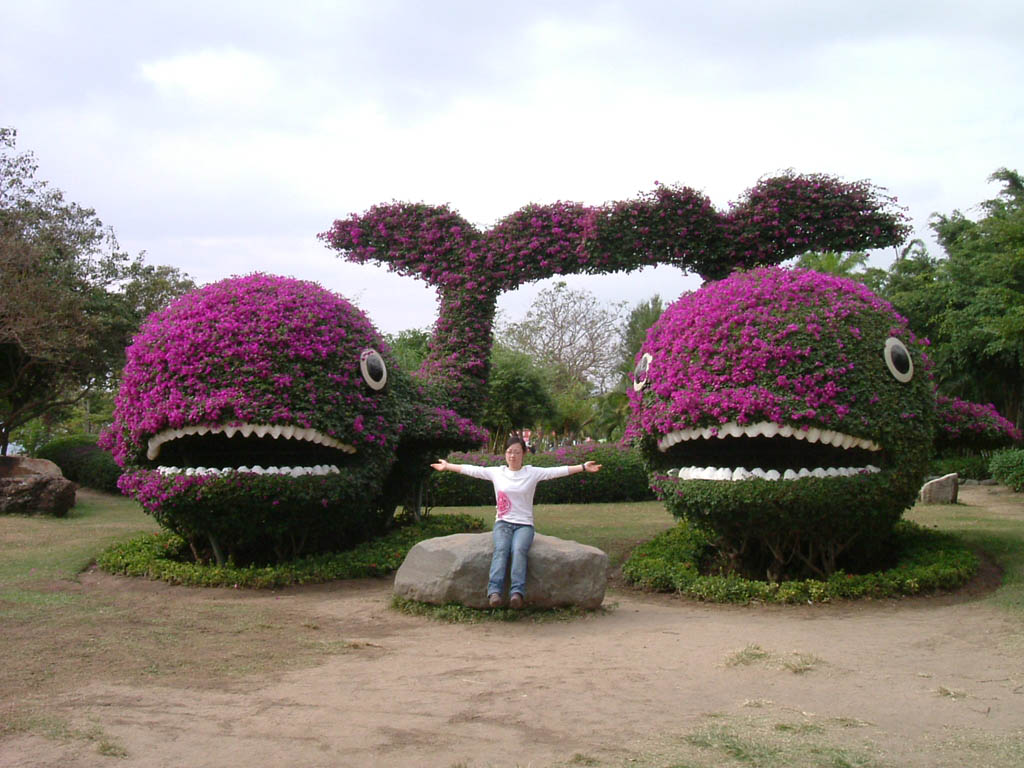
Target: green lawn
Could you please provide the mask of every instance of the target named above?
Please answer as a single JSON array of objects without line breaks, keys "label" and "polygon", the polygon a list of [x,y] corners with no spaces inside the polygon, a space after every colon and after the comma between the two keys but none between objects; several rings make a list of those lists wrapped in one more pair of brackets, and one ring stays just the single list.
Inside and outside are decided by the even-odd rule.
[{"label": "green lawn", "polygon": [[0,516],[0,599],[18,601],[17,592],[29,589],[33,583],[53,580],[72,579],[92,562],[96,555],[113,542],[139,533],[159,530],[156,522],[142,511],[138,504],[122,497],[80,491],[78,501],[65,518],[16,516]]},{"label": "green lawn", "polygon": [[[1002,586],[989,598],[994,604],[1024,619],[1024,493],[998,497],[1001,505],[988,508],[961,504],[916,506],[905,515],[913,521],[957,534],[972,548],[989,556],[1003,571]],[[1008,500],[1011,506],[1004,508],[1003,500]]]},{"label": "green lawn", "polygon": [[[618,568],[636,545],[672,527],[676,522],[661,502],[652,501],[628,504],[536,505],[535,510],[535,524],[538,533],[575,541],[597,547],[608,553],[611,566]],[[431,514],[459,513],[472,515],[483,520],[489,529],[494,521],[494,507],[484,507],[439,507],[431,510]]]}]

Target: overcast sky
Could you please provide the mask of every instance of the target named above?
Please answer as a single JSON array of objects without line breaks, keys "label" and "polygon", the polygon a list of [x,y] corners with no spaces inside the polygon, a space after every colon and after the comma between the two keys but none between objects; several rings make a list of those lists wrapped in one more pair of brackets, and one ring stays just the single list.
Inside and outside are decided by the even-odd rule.
[{"label": "overcast sky", "polygon": [[[346,264],[315,239],[337,219],[389,200],[448,203],[483,229],[527,203],[571,200],[591,204],[634,197],[660,181],[702,189],[721,210],[761,177],[785,169],[872,181],[896,196],[912,216],[917,236],[929,238],[929,215],[969,209],[998,191],[986,178],[1000,166],[1024,171],[1024,55],[1020,0],[947,2],[782,0],[515,2],[378,0],[343,2],[0,0],[0,125],[18,129],[18,148],[36,153],[42,176],[113,226],[124,249],[182,269],[201,283],[256,270],[314,280],[358,303],[384,333],[433,325],[437,298],[426,285],[373,266]],[[672,268],[664,267],[624,276],[567,278],[604,300],[644,301],[656,292],[669,301],[700,282]],[[499,305],[508,320],[520,319],[542,282],[505,295]],[[876,266],[889,266],[894,252],[874,253]]]}]

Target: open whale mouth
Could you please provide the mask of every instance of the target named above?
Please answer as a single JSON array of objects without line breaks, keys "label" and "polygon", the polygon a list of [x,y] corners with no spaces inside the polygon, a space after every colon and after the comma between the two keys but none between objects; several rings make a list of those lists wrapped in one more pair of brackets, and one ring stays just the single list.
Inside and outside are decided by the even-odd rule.
[{"label": "open whale mouth", "polygon": [[297,476],[337,474],[357,454],[354,447],[313,429],[291,426],[242,423],[231,426],[189,426],[178,429],[167,429],[148,439],[146,458],[156,464],[161,474],[216,475],[241,472]]},{"label": "open whale mouth", "polygon": [[809,477],[824,478],[878,473],[882,470],[873,463],[881,461],[882,447],[874,441],[831,430],[825,430],[814,427],[806,429],[766,422],[745,425],[729,422],[716,427],[696,428],[677,430],[662,436],[657,443],[658,450],[665,455],[660,464],[671,467],[666,473],[684,480],[739,481],[753,479],[776,480],[796,480]]}]

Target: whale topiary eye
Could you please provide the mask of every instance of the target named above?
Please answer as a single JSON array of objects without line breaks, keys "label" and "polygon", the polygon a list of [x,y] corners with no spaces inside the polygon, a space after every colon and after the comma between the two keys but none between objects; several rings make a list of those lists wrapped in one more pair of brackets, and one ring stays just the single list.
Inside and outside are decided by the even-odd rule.
[{"label": "whale topiary eye", "polygon": [[383,389],[387,381],[387,370],[385,362],[379,353],[373,349],[364,349],[360,356],[360,370],[364,380],[369,387],[374,390],[379,390]]},{"label": "whale topiary eye", "polygon": [[883,354],[887,367],[897,381],[904,383],[911,381],[914,373],[913,362],[909,352],[904,344],[893,336],[886,340]]},{"label": "whale topiary eye", "polygon": [[647,384],[649,367],[652,360],[652,354],[645,353],[637,363],[634,370],[634,376],[633,387],[635,391],[642,391]]}]

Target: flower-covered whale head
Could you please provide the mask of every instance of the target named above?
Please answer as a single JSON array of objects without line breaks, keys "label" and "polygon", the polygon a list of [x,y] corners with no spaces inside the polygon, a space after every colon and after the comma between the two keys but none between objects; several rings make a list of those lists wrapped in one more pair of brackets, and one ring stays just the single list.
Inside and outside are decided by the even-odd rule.
[{"label": "flower-covered whale head", "polygon": [[764,268],[738,273],[679,298],[650,330],[634,375],[630,432],[639,442],[652,470],[652,485],[679,516],[727,519],[737,533],[754,518],[778,516],[805,530],[822,525],[856,531],[864,521],[842,526],[838,521],[854,508],[887,529],[913,501],[924,474],[934,423],[934,396],[921,344],[887,303],[853,280],[797,269]]},{"label": "flower-covered whale head", "polygon": [[223,280],[184,296],[148,319],[129,347],[112,426],[102,440],[125,470],[119,485],[159,519],[187,537],[219,538],[253,548],[278,547],[298,530],[326,539],[343,539],[375,513],[402,434],[404,406],[388,348],[362,312],[342,298],[313,283],[261,274]]}]

